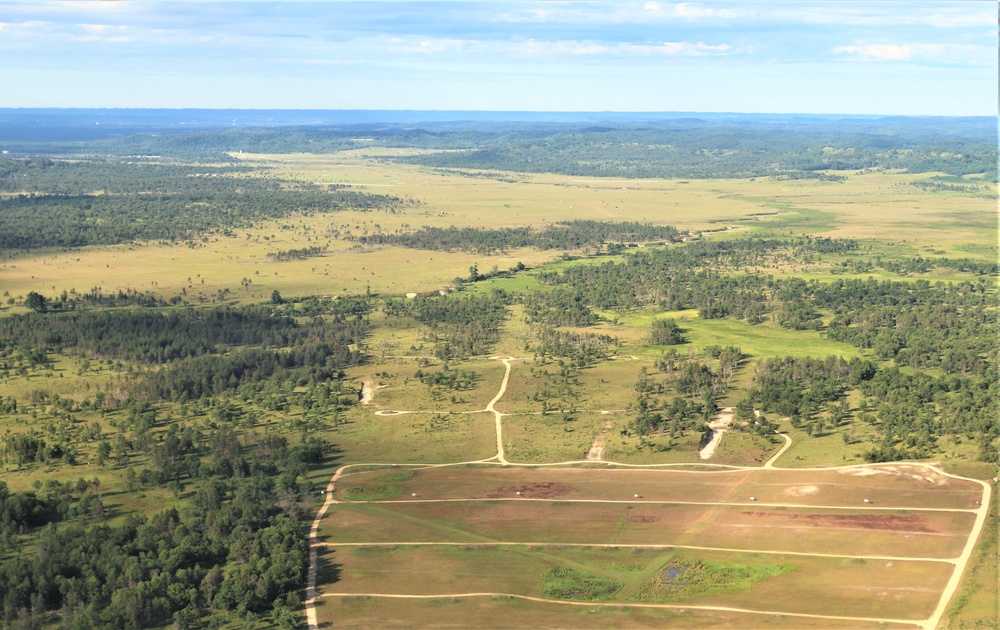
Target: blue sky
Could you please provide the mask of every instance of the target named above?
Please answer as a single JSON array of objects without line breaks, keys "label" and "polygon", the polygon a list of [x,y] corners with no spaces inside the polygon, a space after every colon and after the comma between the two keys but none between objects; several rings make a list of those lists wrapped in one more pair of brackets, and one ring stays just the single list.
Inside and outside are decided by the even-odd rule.
[{"label": "blue sky", "polygon": [[993,1],[741,2],[239,2],[132,1],[0,2],[0,107],[162,107],[590,111],[669,111],[955,115],[997,115],[997,3]]}]

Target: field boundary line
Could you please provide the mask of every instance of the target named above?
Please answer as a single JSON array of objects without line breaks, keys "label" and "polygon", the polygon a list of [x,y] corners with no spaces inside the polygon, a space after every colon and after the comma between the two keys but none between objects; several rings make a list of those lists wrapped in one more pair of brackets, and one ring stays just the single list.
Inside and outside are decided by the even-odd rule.
[{"label": "field boundary line", "polygon": [[[932,615],[927,621],[926,628],[937,628],[958,588],[973,554],[986,522],[991,502],[992,488],[985,480],[971,480],[981,484],[983,492],[979,507],[976,511],[977,518],[967,538],[962,554],[956,559],[955,567]],[[967,478],[952,474],[938,468],[933,468],[944,475],[955,479],[968,480]]]}]

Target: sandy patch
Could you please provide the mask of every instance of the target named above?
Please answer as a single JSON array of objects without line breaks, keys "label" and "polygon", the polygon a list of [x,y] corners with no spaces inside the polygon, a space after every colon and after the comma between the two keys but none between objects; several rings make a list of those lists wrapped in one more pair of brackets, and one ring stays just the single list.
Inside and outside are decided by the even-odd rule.
[{"label": "sandy patch", "polygon": [[705,446],[700,449],[699,454],[700,459],[708,459],[713,456],[724,433],[726,428],[730,425],[734,418],[733,408],[722,408],[714,420],[708,424],[712,431],[712,436],[709,442]]},{"label": "sandy patch", "polygon": [[598,461],[603,460],[604,454],[605,446],[609,437],[609,431],[613,425],[612,421],[608,421],[602,424],[601,431],[595,438],[585,458],[591,461]]},{"label": "sandy patch", "polygon": [[935,474],[923,468],[901,465],[899,466],[889,466],[866,468],[857,468],[843,469],[837,472],[844,474],[855,476],[890,475],[894,475],[920,481],[931,483],[938,486],[948,485],[948,480],[940,475]]}]

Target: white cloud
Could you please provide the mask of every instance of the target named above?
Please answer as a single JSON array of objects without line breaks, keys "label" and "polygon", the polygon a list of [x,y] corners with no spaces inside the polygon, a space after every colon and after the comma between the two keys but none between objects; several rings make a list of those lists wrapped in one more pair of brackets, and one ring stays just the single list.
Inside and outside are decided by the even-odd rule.
[{"label": "white cloud", "polygon": [[909,45],[899,45],[877,44],[876,45],[844,46],[834,48],[834,53],[853,55],[868,60],[907,60],[911,58],[913,54],[913,47]]},{"label": "white cloud", "polygon": [[476,47],[479,42],[472,40],[448,39],[425,39],[415,44],[398,46],[397,51],[405,53],[433,54],[450,53],[460,52],[466,49]]},{"label": "white cloud", "polygon": [[805,24],[882,27],[903,26],[920,26],[936,28],[964,28],[996,25],[996,8],[990,3],[973,1],[953,1],[945,5],[928,3],[907,3],[904,7],[901,3],[871,2],[863,3],[849,2],[797,3],[790,6],[778,4],[762,15],[764,17]]},{"label": "white cloud", "polygon": [[533,39],[501,41],[491,41],[448,39],[426,39],[409,43],[400,42],[398,38],[393,38],[390,50],[397,53],[450,55],[459,52],[468,55],[484,55],[496,57],[513,57],[604,56],[617,58],[667,56],[684,56],[689,57],[730,55],[736,50],[729,44],[712,45],[701,42],[666,42],[637,44],[624,42],[606,43],[590,41],[566,40],[539,40]]},{"label": "white cloud", "polygon": [[995,65],[996,48],[974,45],[914,43],[896,44],[878,43],[880,44],[859,44],[834,47],[831,52],[861,61],[886,62],[923,62],[956,65],[969,65],[982,66]]},{"label": "white cloud", "polygon": [[[755,11],[743,9],[724,9],[709,7],[695,3],[682,3],[667,5],[661,3],[649,2],[645,7],[647,11],[665,17],[671,17],[691,19],[713,18],[730,19],[752,15]],[[649,5],[659,5],[652,9]]]},{"label": "white cloud", "polygon": [[709,45],[700,42],[696,43],[678,42],[665,42],[657,45],[640,45],[628,44],[620,46],[624,51],[650,55],[683,56],[704,56],[729,54],[733,49],[729,44]]}]

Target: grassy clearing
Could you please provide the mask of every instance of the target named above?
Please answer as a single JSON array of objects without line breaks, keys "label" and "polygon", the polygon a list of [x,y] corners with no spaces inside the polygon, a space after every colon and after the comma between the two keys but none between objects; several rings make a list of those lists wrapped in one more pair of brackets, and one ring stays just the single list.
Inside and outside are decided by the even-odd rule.
[{"label": "grassy clearing", "polygon": [[776,436],[762,437],[754,434],[733,430],[727,430],[723,435],[714,454],[708,461],[710,463],[743,466],[759,466],[769,460],[780,448],[784,443],[780,437]]},{"label": "grassy clearing", "polygon": [[401,471],[399,472],[395,472],[384,475],[378,478],[378,481],[384,483],[397,483],[407,481],[412,478],[414,473],[411,471]]},{"label": "grassy clearing", "polygon": [[636,393],[633,387],[640,369],[645,362],[622,358],[596,364],[582,369],[573,368],[564,376],[557,360],[514,362],[505,396],[495,405],[502,413],[529,414],[547,411],[573,414],[611,412],[621,414],[635,402]]},{"label": "grassy clearing", "polygon": [[359,407],[343,415],[346,422],[334,431],[327,431],[322,435],[341,450],[341,463],[379,462],[392,463],[442,463],[487,458],[496,453],[495,423],[492,414],[477,413],[472,414],[423,413],[377,416],[373,407]]},{"label": "grassy clearing", "polygon": [[[620,314],[606,312],[600,313],[610,320],[617,318],[620,324],[604,324],[595,328],[606,334],[618,336],[628,341],[624,350],[650,359],[658,358],[665,350],[671,347],[682,353],[690,349],[699,354],[704,353],[706,347],[735,345],[739,347],[748,358],[837,356],[847,359],[863,354],[859,349],[848,344],[830,340],[817,331],[793,331],[769,322],[757,325],[734,319],[701,319],[696,310],[667,311],[651,308],[636,313]],[[677,346],[650,346],[647,342],[649,328],[653,319],[672,318],[676,320],[687,343]]]},{"label": "grassy clearing", "polygon": [[581,601],[608,601],[623,587],[622,583],[616,582],[591,574],[565,567],[554,567],[545,573],[542,578],[545,588],[543,596],[548,598]]},{"label": "grassy clearing", "polygon": [[349,500],[356,501],[375,501],[394,498],[402,495],[403,491],[403,487],[397,484],[391,483],[370,483],[346,488],[344,493]]},{"label": "grassy clearing", "polygon": [[454,390],[438,386],[430,387],[422,382],[416,374],[437,372],[444,369],[444,364],[435,359],[402,359],[386,358],[368,365],[349,370],[350,376],[363,380],[372,380],[378,389],[374,393],[373,410],[417,411],[448,415],[455,413],[483,410],[499,389],[506,368],[499,361],[477,360],[448,364],[448,369],[472,372],[474,376],[472,388]]},{"label": "grassy clearing", "polygon": [[778,465],[785,467],[839,466],[865,463],[862,454],[872,448],[878,439],[875,427],[855,420],[833,429],[827,428],[822,435],[811,435],[803,429],[796,429],[787,421],[779,422],[780,430],[788,434],[793,441],[792,447],[784,453]]},{"label": "grassy clearing", "polygon": [[733,563],[727,564],[707,561],[691,563],[676,560],[672,560],[658,570],[656,577],[643,587],[634,599],[642,601],[678,602],[709,595],[747,590],[759,582],[788,573],[797,569],[795,564],[756,564],[752,565]]},{"label": "grassy clearing", "polygon": [[564,413],[554,412],[549,414],[506,416],[503,420],[503,436],[506,456],[509,461],[524,463],[540,463],[560,461],[580,460],[584,459],[596,437],[609,430],[604,425],[609,421],[613,424],[621,422],[620,418],[589,413]]}]

